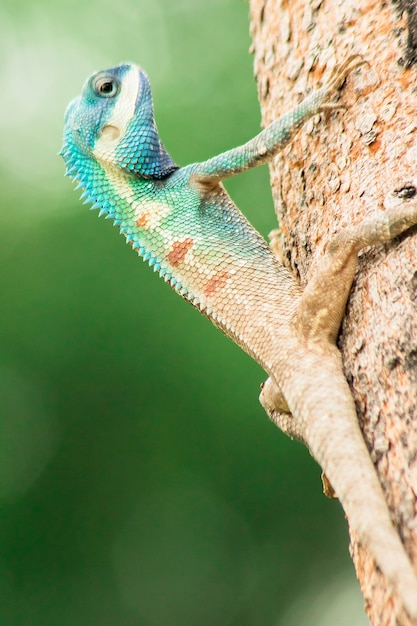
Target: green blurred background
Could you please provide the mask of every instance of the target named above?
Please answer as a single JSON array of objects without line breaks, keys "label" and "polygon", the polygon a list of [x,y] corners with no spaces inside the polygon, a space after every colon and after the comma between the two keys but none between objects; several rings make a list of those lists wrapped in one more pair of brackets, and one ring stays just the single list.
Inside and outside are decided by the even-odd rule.
[{"label": "green blurred background", "polygon": [[[0,209],[1,311],[0,342],[0,508],[1,512],[0,593],[0,626],[280,626],[366,624],[347,549],[348,537],[340,505],[321,495],[320,471],[303,446],[288,440],[268,421],[256,398],[264,375],[260,368],[163,283],[125,244],[112,225],[81,204],[58,156],[65,107],[91,72],[128,59],[139,63],[148,71],[153,87],[157,122],[165,145],[179,164],[201,160],[243,142],[258,131],[260,117],[249,49],[247,1],[241,0],[97,0],[64,2],[5,0],[0,9],[1,82]],[[226,183],[236,202],[264,235],[275,226],[266,167]]]}]

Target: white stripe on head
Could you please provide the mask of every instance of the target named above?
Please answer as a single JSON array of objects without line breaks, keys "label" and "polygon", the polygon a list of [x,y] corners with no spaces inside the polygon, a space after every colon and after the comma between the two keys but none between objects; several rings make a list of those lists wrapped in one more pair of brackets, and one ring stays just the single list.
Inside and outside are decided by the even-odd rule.
[{"label": "white stripe on head", "polygon": [[140,86],[140,75],[137,67],[133,65],[124,75],[121,84],[121,90],[117,97],[117,100],[111,117],[103,128],[99,137],[96,141],[93,153],[97,158],[108,162],[113,160],[114,153],[120,141],[124,136],[129,122],[134,115]]}]

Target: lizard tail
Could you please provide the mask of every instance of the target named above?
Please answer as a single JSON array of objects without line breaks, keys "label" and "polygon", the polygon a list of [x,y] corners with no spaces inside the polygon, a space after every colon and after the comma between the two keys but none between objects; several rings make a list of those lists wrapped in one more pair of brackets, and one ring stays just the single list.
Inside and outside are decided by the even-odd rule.
[{"label": "lizard tail", "polygon": [[[343,507],[351,527],[357,532],[359,540],[374,558],[411,618],[417,623],[417,576],[398,534],[393,525],[381,486],[358,424],[354,403],[342,369],[341,359],[336,347],[330,359],[327,345],[325,360],[318,349],[291,355],[283,376],[274,376],[286,398],[295,423],[292,427],[293,432],[299,432],[330,482]],[[316,371],[319,375],[312,381],[311,371]],[[281,366],[278,371],[283,371]]]}]

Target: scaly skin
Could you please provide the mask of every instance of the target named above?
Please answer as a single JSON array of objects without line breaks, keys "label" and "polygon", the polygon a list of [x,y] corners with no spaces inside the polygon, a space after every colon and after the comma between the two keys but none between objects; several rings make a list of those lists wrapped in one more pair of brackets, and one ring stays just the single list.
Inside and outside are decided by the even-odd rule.
[{"label": "scaly skin", "polygon": [[329,98],[351,71],[364,62],[358,57],[351,57],[335,72],[324,87],[314,92],[292,111],[273,123],[248,143],[203,162],[179,168],[164,150],[155,125],[149,81],[143,71],[133,64],[124,64],[94,75],[86,82],[81,96],[72,102],[67,109],[62,153],[67,165],[67,173],[84,188],[83,197],[116,222],[130,244],[181,295],[188,300],[261,364],[270,376],[261,398],[268,413],[284,431],[303,440],[319,463],[337,494],[353,527],[376,560],[410,616],[417,621],[417,578],[391,521],[381,488],[358,426],[353,399],[343,374],[341,359],[335,341],[356,266],[357,251],[362,247],[388,240],[417,222],[417,202],[399,202],[376,218],[346,230],[336,237],[304,292],[292,276],[278,261],[266,243],[235,206],[221,184],[221,180],[271,159],[289,141],[304,122],[322,109],[330,107]]}]

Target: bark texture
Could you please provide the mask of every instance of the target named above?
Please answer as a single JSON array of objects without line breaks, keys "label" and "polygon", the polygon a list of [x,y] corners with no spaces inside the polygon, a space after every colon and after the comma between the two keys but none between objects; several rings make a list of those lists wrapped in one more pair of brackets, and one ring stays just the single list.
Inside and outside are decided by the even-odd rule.
[{"label": "bark texture", "polygon": [[[409,0],[406,12],[401,13],[398,3],[346,0],[251,0],[251,31],[263,125],[267,124],[296,104],[325,78],[331,69],[354,53],[360,54],[371,64],[348,78],[339,100],[346,109],[319,116],[305,125],[294,141],[271,165],[271,185],[282,236],[282,260],[303,283],[307,282],[310,268],[323,252],[332,234],[378,210],[383,198],[391,191],[417,183],[417,72],[410,59],[408,26],[415,10]],[[362,252],[339,340],[347,378],[351,386],[364,436],[381,480],[395,525],[417,570],[417,234],[414,228],[414,236],[403,236],[388,244]],[[410,625],[372,560],[351,534],[351,552],[365,599],[366,609],[373,626]]]}]

